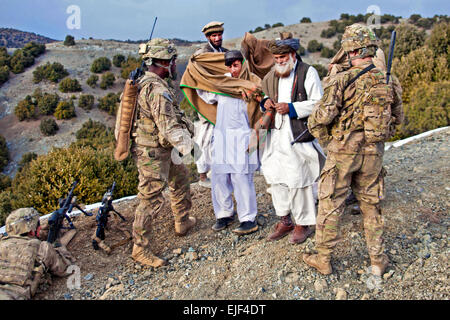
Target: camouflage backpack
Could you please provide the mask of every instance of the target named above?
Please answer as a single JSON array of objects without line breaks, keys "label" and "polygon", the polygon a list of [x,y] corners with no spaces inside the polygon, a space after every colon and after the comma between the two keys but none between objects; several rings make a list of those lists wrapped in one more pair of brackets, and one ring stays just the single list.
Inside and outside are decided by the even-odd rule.
[{"label": "camouflage backpack", "polygon": [[391,133],[391,124],[392,120],[391,111],[391,106],[394,101],[394,95],[393,90],[390,84],[387,84],[383,81],[374,84],[367,93],[363,108],[364,130],[366,142],[373,143],[389,140]]}]

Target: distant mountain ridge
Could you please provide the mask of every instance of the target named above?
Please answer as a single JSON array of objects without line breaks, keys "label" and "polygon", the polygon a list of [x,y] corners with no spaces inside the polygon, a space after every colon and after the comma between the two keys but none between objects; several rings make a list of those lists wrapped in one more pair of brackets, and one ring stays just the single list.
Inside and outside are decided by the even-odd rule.
[{"label": "distant mountain ridge", "polygon": [[9,48],[21,48],[30,41],[34,41],[38,43],[45,44],[55,42],[60,40],[51,39],[47,37],[30,32],[21,31],[16,29],[8,28],[0,28],[0,45]]}]

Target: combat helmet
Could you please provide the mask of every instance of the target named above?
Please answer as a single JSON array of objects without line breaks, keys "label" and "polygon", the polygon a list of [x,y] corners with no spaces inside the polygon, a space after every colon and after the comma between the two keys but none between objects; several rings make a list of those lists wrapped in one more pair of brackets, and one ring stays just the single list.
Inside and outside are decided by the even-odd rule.
[{"label": "combat helmet", "polygon": [[19,235],[27,233],[34,230],[38,227],[39,219],[39,215],[38,211],[33,208],[22,208],[15,210],[7,217],[6,222],[6,232],[10,235]]},{"label": "combat helmet", "polygon": [[342,47],[345,52],[350,52],[359,49],[373,47],[375,52],[378,45],[377,38],[373,30],[366,26],[365,25],[356,23],[346,27],[344,33],[342,37],[341,43]]},{"label": "combat helmet", "polygon": [[156,38],[151,40],[146,43],[141,44],[139,47],[139,53],[143,60],[152,59],[171,60],[177,56],[177,51],[175,47],[169,40],[160,38]]}]

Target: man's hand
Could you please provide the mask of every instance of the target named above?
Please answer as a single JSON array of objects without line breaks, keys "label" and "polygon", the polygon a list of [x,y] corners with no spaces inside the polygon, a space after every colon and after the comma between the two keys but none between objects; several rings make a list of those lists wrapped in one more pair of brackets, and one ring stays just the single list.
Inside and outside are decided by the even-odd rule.
[{"label": "man's hand", "polygon": [[275,108],[275,105],[271,99],[270,98],[266,100],[264,104],[264,108],[266,109]]},{"label": "man's hand", "polygon": [[288,103],[278,103],[274,105],[277,112],[278,113],[282,115],[289,113],[289,107]]}]

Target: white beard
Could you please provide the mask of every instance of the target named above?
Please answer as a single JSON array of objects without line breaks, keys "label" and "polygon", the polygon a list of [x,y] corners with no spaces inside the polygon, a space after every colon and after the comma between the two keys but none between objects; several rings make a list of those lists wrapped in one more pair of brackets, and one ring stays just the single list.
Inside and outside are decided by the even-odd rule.
[{"label": "white beard", "polygon": [[295,62],[292,55],[289,55],[289,60],[283,64],[279,64],[275,63],[275,72],[277,76],[281,78],[285,78],[289,76],[290,72],[291,72],[295,65]]}]

